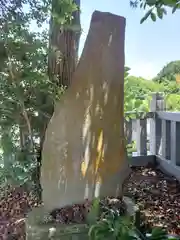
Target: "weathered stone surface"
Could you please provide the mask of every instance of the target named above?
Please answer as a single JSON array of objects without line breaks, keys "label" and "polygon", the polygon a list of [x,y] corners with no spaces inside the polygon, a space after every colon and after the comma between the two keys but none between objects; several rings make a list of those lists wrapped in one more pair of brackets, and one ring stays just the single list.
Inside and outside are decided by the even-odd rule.
[{"label": "weathered stone surface", "polygon": [[47,240],[52,239],[57,240],[61,239],[62,240],[88,240],[88,227],[84,224],[74,224],[68,225],[52,223],[47,223],[48,219],[46,219],[48,215],[42,207],[40,207],[32,210],[28,215],[26,219],[26,239],[29,240]]},{"label": "weathered stone surface", "polygon": [[[70,224],[70,225],[55,223],[48,223],[49,219],[48,217],[49,215],[42,206],[37,208],[33,209],[28,215],[26,219],[26,239],[29,240],[46,240],[50,239],[59,240],[59,239],[64,240],[84,240],[89,239],[88,234],[89,229],[89,225],[83,224]],[[135,203],[128,197],[123,196],[123,200],[126,204],[127,210],[127,215],[136,217],[135,216],[135,214],[138,209]]]},{"label": "weathered stone surface", "polygon": [[45,208],[51,210],[75,203],[81,203],[86,198],[91,199],[100,195],[100,197],[121,195],[122,187],[122,183],[129,173],[129,169],[126,157],[124,134],[123,112],[124,84],[124,49],[125,27],[125,18],[108,13],[103,13],[95,11],[93,14],[88,35],[86,41],[82,55],[73,78],[73,83],[66,92],[60,102],[56,104],[54,114],[48,126],[45,139],[42,155],[41,180],[43,191],[42,195]]}]

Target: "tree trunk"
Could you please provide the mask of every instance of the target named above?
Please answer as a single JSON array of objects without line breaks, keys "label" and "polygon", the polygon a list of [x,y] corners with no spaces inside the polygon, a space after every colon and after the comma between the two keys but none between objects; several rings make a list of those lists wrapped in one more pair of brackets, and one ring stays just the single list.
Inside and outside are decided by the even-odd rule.
[{"label": "tree trunk", "polygon": [[[72,75],[74,72],[77,63],[78,55],[79,44],[80,34],[80,15],[79,11],[73,12],[73,20],[71,24],[67,27],[58,23],[51,17],[50,30],[49,43],[49,47],[50,53],[49,51],[48,70],[50,80],[57,81],[57,86],[63,86],[68,87],[71,83],[72,79]],[[56,2],[58,0],[53,0],[52,5],[52,12],[55,12]],[[76,4],[80,7],[80,0],[76,0]],[[58,12],[55,13],[58,15]]]},{"label": "tree trunk", "polygon": [[[64,26],[53,21],[53,18],[51,18],[50,27],[49,46],[48,69],[48,74],[51,81],[55,81],[58,87],[62,87],[62,86],[67,88],[71,83],[73,74],[75,70],[78,59],[78,55],[80,35],[80,13],[81,12],[77,11],[73,13],[73,20],[69,28],[64,28]],[[37,163],[37,168],[36,175],[38,191],[39,198],[41,199],[41,193],[42,191],[40,181],[41,159],[41,153],[43,145],[46,128],[50,119],[46,118],[42,115],[42,130],[40,134],[40,148],[38,152]],[[52,116],[54,109],[53,103],[52,106],[48,106],[47,113]],[[56,4],[57,0],[52,0],[52,12]],[[42,104],[46,103],[48,99],[46,97],[42,99]],[[75,0],[75,2],[79,8],[80,6],[80,0]]]},{"label": "tree trunk", "polygon": [[13,146],[12,139],[10,135],[10,133],[11,127],[7,127],[7,128],[2,130],[1,133],[1,141],[0,143],[2,148],[3,156],[3,161],[5,172],[5,177],[4,181],[8,181],[8,183],[11,183],[12,179],[11,176],[11,172],[12,162],[13,150]]}]

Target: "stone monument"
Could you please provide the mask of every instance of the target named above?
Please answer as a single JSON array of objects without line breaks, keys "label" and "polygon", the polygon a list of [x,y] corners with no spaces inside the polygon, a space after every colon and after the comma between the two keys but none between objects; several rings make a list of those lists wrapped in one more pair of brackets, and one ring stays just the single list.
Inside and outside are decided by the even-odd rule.
[{"label": "stone monument", "polygon": [[95,11],[92,16],[91,24],[82,55],[74,75],[72,83],[60,101],[56,104],[53,116],[47,128],[42,154],[41,183],[43,191],[42,196],[45,208],[51,210],[73,204],[82,202],[86,198],[90,200],[96,197],[112,196],[121,195],[121,191],[122,184],[128,173],[128,167],[125,148],[123,112],[124,102],[124,50],[125,28],[125,18],[108,13],[103,13]]},{"label": "stone monument", "polygon": [[124,135],[124,121],[123,117],[124,99],[124,51],[125,29],[125,18],[108,13],[103,13],[96,10],[92,16],[89,32],[85,44],[79,63],[73,77],[72,83],[63,96],[60,101],[56,103],[54,113],[47,128],[42,154],[41,183],[43,191],[42,196],[44,204],[44,208],[48,211],[77,203],[81,203],[86,199],[91,200],[95,197],[115,196],[122,196],[122,190],[123,182],[130,172],[127,160]]}]

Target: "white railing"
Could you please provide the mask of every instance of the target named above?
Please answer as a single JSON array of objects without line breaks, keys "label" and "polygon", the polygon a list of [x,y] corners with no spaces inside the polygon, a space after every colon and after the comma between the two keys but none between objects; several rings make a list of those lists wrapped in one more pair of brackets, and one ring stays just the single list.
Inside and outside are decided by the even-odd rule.
[{"label": "white railing", "polygon": [[[136,156],[140,156],[145,159],[149,156],[156,157],[156,159],[164,170],[180,179],[180,112],[171,112],[165,111],[165,103],[162,95],[158,93],[154,93],[152,96],[152,99],[150,107],[151,112],[144,114],[142,113],[136,114],[136,119],[130,119],[129,121],[125,121],[125,132],[127,139],[128,145],[133,141],[137,142],[136,143]],[[126,113],[126,116],[133,114],[131,113]]]}]

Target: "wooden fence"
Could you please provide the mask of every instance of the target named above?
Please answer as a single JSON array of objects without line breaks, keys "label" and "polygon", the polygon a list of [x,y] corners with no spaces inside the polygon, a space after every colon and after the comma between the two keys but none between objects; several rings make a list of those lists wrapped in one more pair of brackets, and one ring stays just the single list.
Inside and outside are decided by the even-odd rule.
[{"label": "wooden fence", "polygon": [[[125,121],[125,131],[128,143],[129,145],[134,139],[136,143],[136,152],[133,156],[133,163],[140,165],[144,162],[152,161],[157,160],[162,168],[170,174],[175,176],[180,180],[180,112],[170,112],[166,111],[165,101],[161,93],[156,93],[152,94],[152,98],[150,106],[150,113],[136,113],[136,119],[132,119],[128,121]],[[132,115],[132,112],[128,112],[125,116]]]}]

